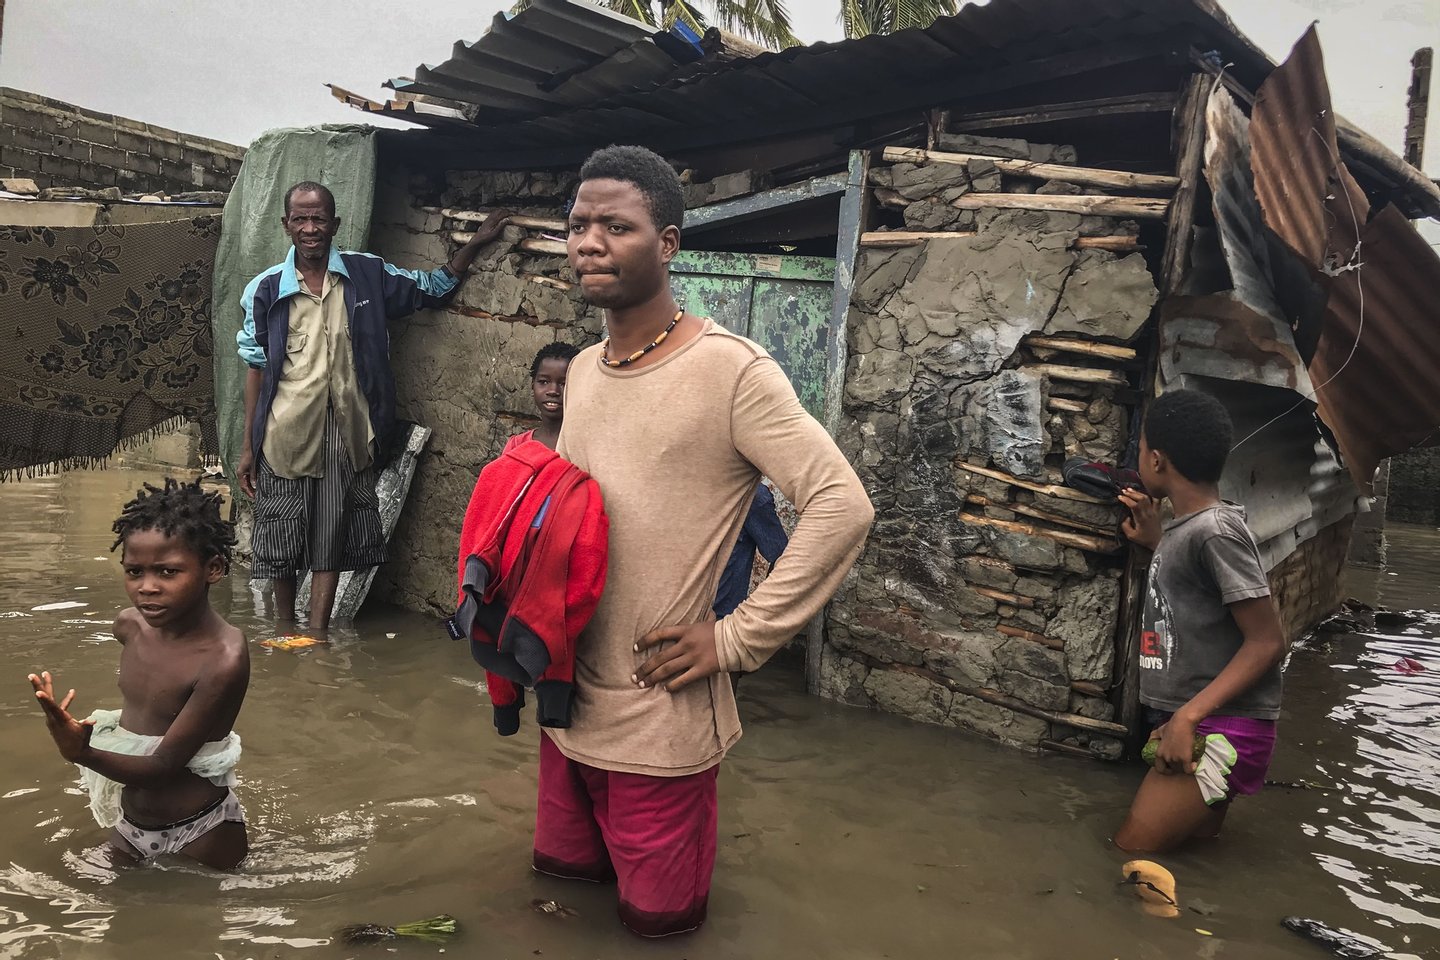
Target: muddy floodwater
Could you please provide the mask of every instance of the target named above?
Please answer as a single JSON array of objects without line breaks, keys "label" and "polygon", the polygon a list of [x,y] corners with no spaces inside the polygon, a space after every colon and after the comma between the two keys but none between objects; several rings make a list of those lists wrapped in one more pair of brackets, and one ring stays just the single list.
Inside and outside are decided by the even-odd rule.
[{"label": "muddy floodwater", "polygon": [[[449,912],[463,927],[444,954],[479,960],[635,958],[1045,958],[1325,958],[1329,953],[1280,927],[1282,916],[1303,914],[1385,946],[1397,957],[1440,957],[1440,534],[1428,529],[1391,528],[1389,571],[1351,571],[1350,593],[1420,617],[1387,635],[1337,636],[1297,649],[1287,672],[1285,710],[1271,778],[1317,783],[1318,789],[1272,789],[1235,805],[1223,838],[1207,849],[1162,858],[1176,875],[1183,911],[1174,921],[1145,916],[1119,880],[1123,856],[1108,845],[1143,768],[1017,753],[974,737],[808,699],[794,665],[774,664],[741,687],[745,735],[721,771],[720,845],[708,924],[696,935],[652,944],[624,934],[614,915],[614,890],[536,877],[529,868],[538,730],[529,717],[513,739],[494,735],[478,668],[431,617],[372,607],[330,647],[289,654],[253,647],[251,689],[237,727],[245,742],[238,791],[250,819],[252,855],[237,873],[222,876],[175,861],[114,871],[96,853],[104,837],[89,815],[73,769],[56,755],[24,676],[45,667],[78,691],[77,710],[118,705],[113,617],[126,604],[108,525],[138,483],[159,474],[114,470],[0,484],[0,958],[229,958],[436,957],[442,948],[419,943],[348,948],[329,939],[337,926],[362,922],[396,923]],[[219,610],[256,640],[271,634],[240,571],[211,595]],[[579,916],[540,915],[529,906],[533,898],[560,900]],[[1427,668],[1415,674],[1394,667],[1405,656]]]}]

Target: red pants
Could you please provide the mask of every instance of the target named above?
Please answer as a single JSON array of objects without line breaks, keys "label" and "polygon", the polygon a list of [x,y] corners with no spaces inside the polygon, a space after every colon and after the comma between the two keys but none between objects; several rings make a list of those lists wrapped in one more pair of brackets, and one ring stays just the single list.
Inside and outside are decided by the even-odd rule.
[{"label": "red pants", "polygon": [[641,936],[656,937],[698,929],[705,919],[717,845],[717,767],[682,777],[659,777],[602,770],[566,758],[548,737],[542,734],[538,787],[537,820],[533,861],[536,871],[554,876],[600,882],[618,879],[620,921]]}]

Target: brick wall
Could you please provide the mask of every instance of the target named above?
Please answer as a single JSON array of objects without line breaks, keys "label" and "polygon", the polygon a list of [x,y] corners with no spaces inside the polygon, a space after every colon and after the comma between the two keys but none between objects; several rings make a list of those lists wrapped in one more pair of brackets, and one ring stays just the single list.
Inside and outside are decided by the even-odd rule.
[{"label": "brick wall", "polygon": [[1274,568],[1270,574],[1271,588],[1287,638],[1294,641],[1336,610],[1343,599],[1341,595],[1341,581],[1348,554],[1354,518],[1353,514],[1322,530]]},{"label": "brick wall", "polygon": [[22,91],[0,87],[0,177],[32,178],[41,188],[52,186],[97,188],[118,187],[124,193],[172,194],[199,191],[229,191],[239,170],[244,148],[81,107]]}]

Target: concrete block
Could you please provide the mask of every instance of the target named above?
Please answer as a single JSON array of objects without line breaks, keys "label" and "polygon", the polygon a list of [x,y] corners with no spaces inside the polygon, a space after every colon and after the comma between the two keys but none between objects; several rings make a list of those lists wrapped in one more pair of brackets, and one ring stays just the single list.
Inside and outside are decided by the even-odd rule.
[{"label": "concrete block", "polygon": [[1027,160],[1031,159],[1031,148],[1028,141],[1020,139],[986,137],[967,134],[942,133],[937,136],[937,149],[944,152],[968,153],[989,156]]},{"label": "concrete block", "polygon": [[0,188],[11,193],[26,195],[36,195],[40,191],[35,179],[8,177],[0,181]]}]

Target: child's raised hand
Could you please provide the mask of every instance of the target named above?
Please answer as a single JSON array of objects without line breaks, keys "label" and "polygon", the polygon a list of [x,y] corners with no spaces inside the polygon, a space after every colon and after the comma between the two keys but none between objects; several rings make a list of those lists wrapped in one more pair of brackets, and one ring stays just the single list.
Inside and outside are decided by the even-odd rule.
[{"label": "child's raised hand", "polygon": [[40,675],[30,674],[28,678],[45,715],[47,726],[63,758],[75,763],[88,748],[94,721],[77,721],[67,712],[75,697],[75,692],[72,688],[58,704],[54,698],[53,680],[49,671],[43,671]]},{"label": "child's raised hand", "polygon": [[1119,502],[1128,509],[1130,515],[1122,521],[1121,528],[1127,538],[1153,552],[1158,546],[1162,533],[1157,501],[1142,492],[1132,488],[1127,488],[1120,491],[1118,498]]}]

